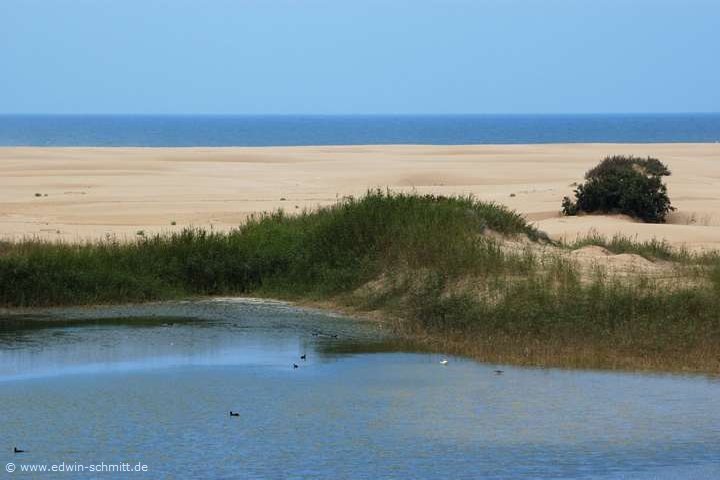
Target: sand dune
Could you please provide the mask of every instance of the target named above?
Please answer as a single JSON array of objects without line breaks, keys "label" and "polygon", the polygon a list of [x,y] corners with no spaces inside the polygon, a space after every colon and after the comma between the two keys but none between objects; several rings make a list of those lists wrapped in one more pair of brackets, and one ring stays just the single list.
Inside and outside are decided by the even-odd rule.
[{"label": "sand dune", "polygon": [[[499,202],[519,211],[553,237],[585,235],[591,229],[607,235],[620,233],[641,239],[660,238],[692,248],[720,248],[720,144],[568,144],[560,145],[279,147],[265,148],[0,148],[0,238],[15,239],[29,236],[76,241],[113,235],[131,239],[139,229],[147,232],[168,231],[190,225],[225,230],[237,225],[251,213],[281,208],[291,211],[332,203],[344,195],[357,195],[372,187],[446,194],[472,194],[479,198]],[[621,216],[560,217],[558,212],[562,196],[571,194],[573,182],[581,181],[584,172],[608,154],[653,155],[668,163],[674,173],[668,180],[670,196],[678,210],[665,225],[641,224]]]}]

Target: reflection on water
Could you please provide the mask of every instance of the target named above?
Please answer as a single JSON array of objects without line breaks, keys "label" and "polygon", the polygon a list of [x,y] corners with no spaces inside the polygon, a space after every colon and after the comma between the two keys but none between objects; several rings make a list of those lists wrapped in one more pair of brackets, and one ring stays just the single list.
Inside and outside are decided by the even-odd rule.
[{"label": "reflection on water", "polygon": [[364,342],[382,339],[382,334],[376,327],[347,318],[292,308],[285,303],[268,301],[220,299],[194,302],[175,302],[130,306],[94,308],[60,309],[9,317],[0,320],[0,381],[4,380],[81,373],[147,369],[188,365],[260,365],[286,368],[306,350],[315,348],[321,351],[327,342]]},{"label": "reflection on water", "polygon": [[[0,328],[0,439],[0,463],[20,460],[11,450],[15,444],[29,451],[20,458],[28,463],[146,462],[150,477],[254,478],[719,478],[720,466],[720,384],[701,377],[658,376],[503,367],[504,375],[494,375],[496,367],[453,358],[443,367],[437,355],[402,352],[371,324],[289,307],[285,304],[228,300],[179,302],[143,306],[50,311],[27,318],[13,317],[13,325]],[[228,410],[239,411],[240,417],[229,417]]]}]

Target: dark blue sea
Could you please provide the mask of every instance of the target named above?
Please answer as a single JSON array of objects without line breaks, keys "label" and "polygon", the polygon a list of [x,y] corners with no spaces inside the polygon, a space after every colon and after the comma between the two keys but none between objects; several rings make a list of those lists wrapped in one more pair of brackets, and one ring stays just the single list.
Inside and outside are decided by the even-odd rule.
[{"label": "dark blue sea", "polygon": [[524,144],[597,142],[606,143],[720,142],[720,114],[597,114],[593,115],[432,115],[274,116],[141,116],[119,115],[65,116],[30,115],[0,115],[0,146],[144,146],[148,147],[229,146],[275,146],[373,144]]}]

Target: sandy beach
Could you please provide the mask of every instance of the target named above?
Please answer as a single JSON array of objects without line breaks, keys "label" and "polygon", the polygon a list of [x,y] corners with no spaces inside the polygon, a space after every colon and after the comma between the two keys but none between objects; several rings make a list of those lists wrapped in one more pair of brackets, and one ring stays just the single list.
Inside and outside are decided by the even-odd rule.
[{"label": "sandy beach", "polygon": [[[103,238],[110,234],[122,239],[134,238],[139,230],[149,233],[170,231],[192,226],[226,230],[238,225],[252,213],[282,208],[290,212],[329,204],[346,195],[358,195],[373,187],[442,194],[471,194],[480,199],[497,202],[519,211],[553,237],[576,237],[594,230],[605,235],[620,233],[644,240],[656,237],[694,249],[720,248],[720,144],[557,144],[549,145],[281,147],[246,148],[60,148],[14,147],[0,148],[0,238],[7,240],[34,237],[72,241]],[[561,217],[559,213],[561,198],[572,193],[573,183],[581,181],[585,171],[609,154],[653,155],[669,165],[673,174],[668,178],[669,194],[677,210],[666,225],[640,224],[622,216]]]}]

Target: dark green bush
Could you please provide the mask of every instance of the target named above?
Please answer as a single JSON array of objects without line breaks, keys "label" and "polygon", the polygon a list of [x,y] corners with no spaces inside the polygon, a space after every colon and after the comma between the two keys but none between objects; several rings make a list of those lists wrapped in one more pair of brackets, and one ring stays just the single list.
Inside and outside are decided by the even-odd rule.
[{"label": "dark green bush", "polygon": [[606,158],[599,164],[585,174],[585,183],[575,188],[575,201],[567,197],[563,197],[562,210],[565,215],[575,215],[579,213],[622,213],[652,223],[661,223],[665,221],[667,214],[674,210],[667,194],[667,187],[662,181],[662,177],[672,174],[665,164],[654,158],[642,158],[630,156],[612,156]]}]

